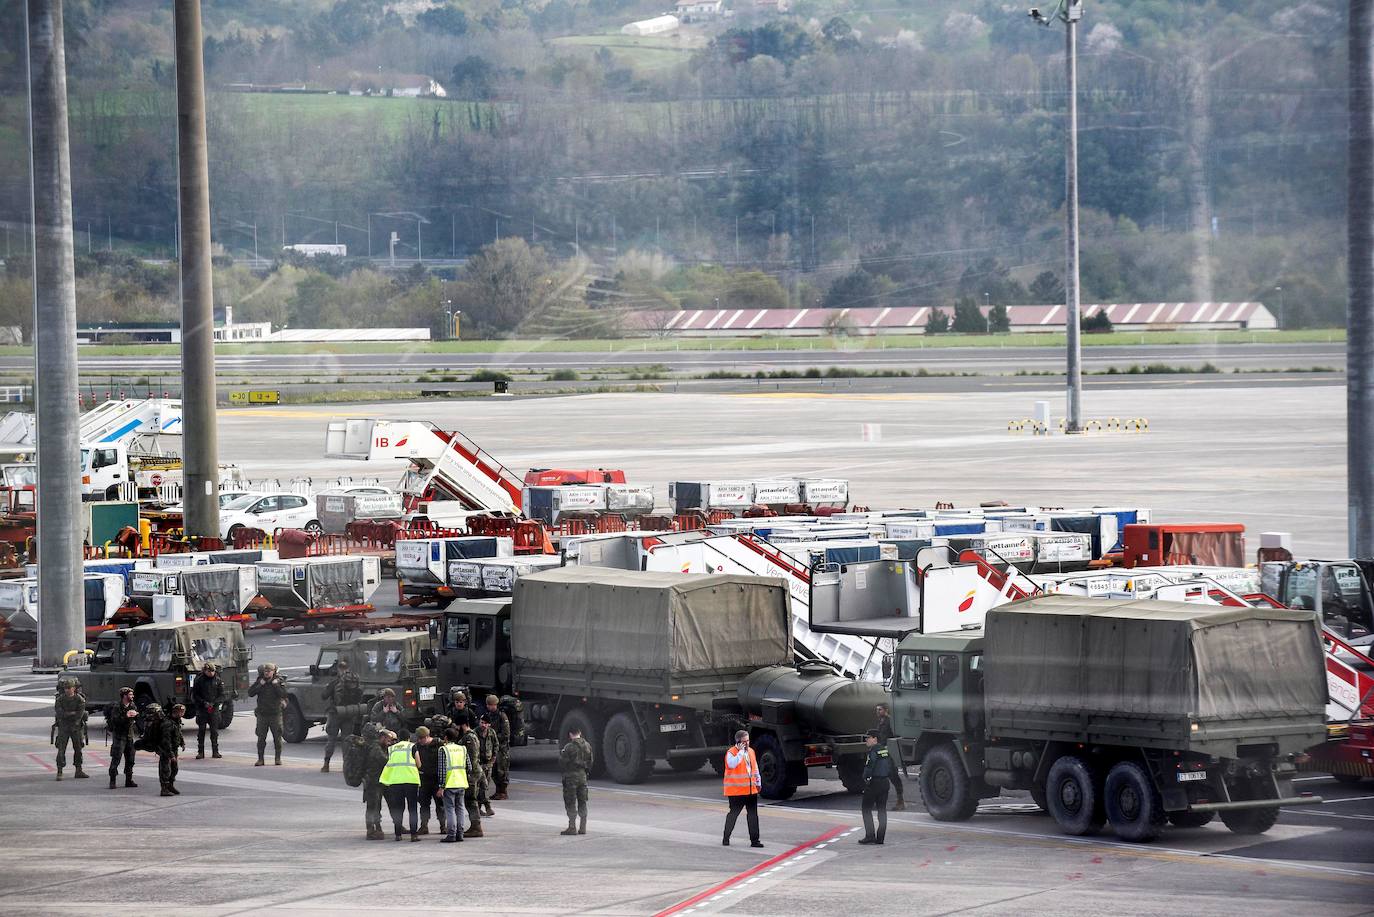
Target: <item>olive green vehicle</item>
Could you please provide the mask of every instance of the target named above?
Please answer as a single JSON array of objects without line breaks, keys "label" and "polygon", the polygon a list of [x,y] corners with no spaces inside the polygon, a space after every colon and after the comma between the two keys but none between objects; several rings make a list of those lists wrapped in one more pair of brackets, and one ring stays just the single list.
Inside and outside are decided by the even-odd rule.
[{"label": "olive green vehicle", "polygon": [[325,692],[337,673],[336,662],[346,658],[351,672],[359,678],[365,699],[356,714],[363,718],[385,688],[392,688],[408,723],[414,727],[437,711],[437,662],[428,633],[405,633],[392,632],[366,636],[322,646],[316,663],[309,667],[310,681],[289,681],[287,685],[290,697],[283,719],[283,737],[289,743],[303,742],[311,727],[325,722],[328,710]]},{"label": "olive green vehicle", "polygon": [[133,688],[138,707],[157,702],[165,707],[175,703],[186,704],[190,711],[189,693],[193,679],[208,662],[216,665],[229,696],[219,709],[219,729],[227,728],[234,717],[234,701],[245,695],[249,684],[247,670],[252,653],[238,623],[217,621],[192,621],[172,623],[157,623],[105,632],[98,637],[88,670],[76,673],[89,710],[98,711],[117,700],[121,686]]}]

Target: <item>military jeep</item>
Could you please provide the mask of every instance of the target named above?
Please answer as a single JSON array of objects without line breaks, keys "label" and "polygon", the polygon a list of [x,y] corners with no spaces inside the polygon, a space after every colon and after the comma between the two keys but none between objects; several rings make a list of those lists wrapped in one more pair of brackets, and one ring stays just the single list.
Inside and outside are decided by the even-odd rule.
[{"label": "military jeep", "polygon": [[[309,667],[309,682],[287,682],[290,696],[283,720],[283,737],[292,744],[304,741],[311,727],[326,722],[328,707],[324,692],[337,674],[336,661],[346,658],[351,672],[359,678],[364,696],[364,709],[375,702],[385,688],[392,688],[408,723],[414,727],[437,711],[437,664],[428,633],[384,633],[323,645],[316,663]],[[358,711],[365,718],[367,710]]]},{"label": "military jeep", "polygon": [[166,706],[176,703],[186,704],[189,714],[195,714],[189,699],[191,683],[207,662],[217,665],[227,696],[219,711],[219,729],[227,728],[234,717],[234,701],[246,695],[248,684],[247,666],[252,654],[239,624],[215,620],[151,624],[105,632],[98,637],[88,670],[76,673],[89,710],[97,711],[118,700],[120,687],[133,687],[138,708],[155,702]]}]

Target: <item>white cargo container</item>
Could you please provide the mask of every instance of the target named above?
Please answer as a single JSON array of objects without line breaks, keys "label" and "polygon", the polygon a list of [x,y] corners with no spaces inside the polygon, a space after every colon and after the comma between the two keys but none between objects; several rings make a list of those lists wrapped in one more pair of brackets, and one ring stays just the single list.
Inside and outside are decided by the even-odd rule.
[{"label": "white cargo container", "polygon": [[527,517],[550,525],[556,524],[564,514],[600,514],[607,510],[607,485],[562,485],[558,486],[537,486],[525,487],[522,492],[522,512]]},{"label": "white cargo container", "polygon": [[652,486],[624,484],[608,484],[604,486],[606,507],[608,512],[633,516],[650,514],[654,511],[655,503]]},{"label": "white cargo container", "polygon": [[718,510],[737,511],[746,509],[754,504],[754,486],[748,481],[700,481],[696,482],[669,482],[669,499],[675,513]]},{"label": "white cargo container", "polygon": [[801,501],[815,508],[845,509],[849,502],[849,484],[847,480],[837,479],[801,479],[800,490]]},{"label": "white cargo container", "polygon": [[775,509],[801,502],[801,482],[796,480],[761,480],[752,482],[754,490],[754,503],[768,506]]}]

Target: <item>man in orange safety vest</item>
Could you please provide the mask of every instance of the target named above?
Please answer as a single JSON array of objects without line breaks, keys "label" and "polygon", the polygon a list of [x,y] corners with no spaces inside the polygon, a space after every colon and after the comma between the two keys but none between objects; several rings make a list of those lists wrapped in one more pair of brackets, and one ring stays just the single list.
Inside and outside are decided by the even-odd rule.
[{"label": "man in orange safety vest", "polygon": [[729,846],[731,835],[741,811],[747,811],[747,824],[752,847],[759,848],[765,846],[761,843],[758,816],[758,802],[761,785],[761,779],[755,754],[749,743],[749,732],[740,729],[735,736],[735,744],[725,754],[724,793],[730,805],[724,828],[723,845]]}]

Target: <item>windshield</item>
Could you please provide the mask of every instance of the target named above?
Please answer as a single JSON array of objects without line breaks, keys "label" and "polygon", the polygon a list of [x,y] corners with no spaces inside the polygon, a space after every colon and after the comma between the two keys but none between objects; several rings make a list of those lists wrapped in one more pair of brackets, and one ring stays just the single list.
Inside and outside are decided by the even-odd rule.
[{"label": "windshield", "polygon": [[135,632],[129,640],[129,669],[133,671],[164,671],[170,667],[174,648],[174,635],[167,632],[158,632],[146,634],[139,634]]},{"label": "windshield", "polygon": [[226,634],[213,634],[191,640],[191,667],[199,670],[206,663],[211,662],[221,666],[228,665],[234,662],[233,653],[234,647],[232,642]]},{"label": "windshield", "polygon": [[401,648],[388,648],[382,650],[372,649],[366,650],[363,654],[363,676],[381,676],[396,675],[400,673],[405,651]]},{"label": "windshield", "polygon": [[244,494],[233,499],[223,505],[222,509],[228,511],[242,511],[260,498],[261,494]]}]

